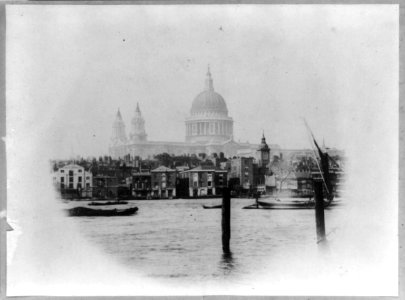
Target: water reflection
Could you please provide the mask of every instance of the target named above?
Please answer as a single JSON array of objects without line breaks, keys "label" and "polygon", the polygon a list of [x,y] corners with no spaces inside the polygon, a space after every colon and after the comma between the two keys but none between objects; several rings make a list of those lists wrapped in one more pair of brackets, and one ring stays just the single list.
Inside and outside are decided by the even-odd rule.
[{"label": "water reflection", "polygon": [[326,238],[317,242],[318,248],[318,252],[322,258],[328,257],[330,254],[330,250],[328,241]]},{"label": "water reflection", "polygon": [[235,266],[235,262],[231,252],[227,253],[223,253],[221,257],[220,264],[220,268],[223,272],[225,275],[231,273]]}]

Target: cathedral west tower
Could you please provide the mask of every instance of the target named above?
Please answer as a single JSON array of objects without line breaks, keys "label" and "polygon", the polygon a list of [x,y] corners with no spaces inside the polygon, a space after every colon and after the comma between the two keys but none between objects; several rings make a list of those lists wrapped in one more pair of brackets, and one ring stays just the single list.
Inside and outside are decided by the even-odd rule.
[{"label": "cathedral west tower", "polygon": [[135,114],[131,121],[131,126],[130,141],[133,142],[140,142],[147,141],[147,136],[145,128],[145,121],[141,113],[138,102],[137,104]]},{"label": "cathedral west tower", "polygon": [[123,120],[119,109],[118,109],[115,120],[112,127],[112,134],[111,138],[110,143],[113,146],[117,145],[124,144],[127,142],[127,138],[125,130],[125,124]]}]

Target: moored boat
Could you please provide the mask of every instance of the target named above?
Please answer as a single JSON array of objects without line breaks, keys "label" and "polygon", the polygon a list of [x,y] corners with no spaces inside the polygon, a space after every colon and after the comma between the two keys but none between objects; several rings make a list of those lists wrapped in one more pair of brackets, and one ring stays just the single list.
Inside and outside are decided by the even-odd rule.
[{"label": "moored boat", "polygon": [[210,206],[206,205],[202,205],[204,209],[217,209],[222,208],[222,204],[220,205],[216,205]]},{"label": "moored boat", "polygon": [[125,209],[112,209],[108,210],[100,209],[94,209],[86,207],[73,207],[75,208],[68,209],[68,215],[71,216],[127,216],[132,215],[138,211],[138,207],[133,207]]},{"label": "moored boat", "polygon": [[106,202],[91,202],[87,205],[92,206],[96,206],[113,205],[121,205],[128,204],[128,202],[124,201],[110,201]]},{"label": "moored boat", "polygon": [[[272,200],[271,202],[257,201],[257,203],[253,204],[243,207],[243,209],[314,209],[315,207],[315,201],[311,200],[306,201],[298,200],[282,200],[278,199],[276,200]],[[324,201],[325,208],[333,207],[338,205],[337,201],[332,203]]]}]

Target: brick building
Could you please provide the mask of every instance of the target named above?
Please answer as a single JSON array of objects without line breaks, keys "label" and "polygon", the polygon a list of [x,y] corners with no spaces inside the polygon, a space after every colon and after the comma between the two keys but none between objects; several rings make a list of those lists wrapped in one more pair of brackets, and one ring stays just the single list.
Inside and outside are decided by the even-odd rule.
[{"label": "brick building", "polygon": [[227,171],[218,168],[214,166],[199,166],[197,167],[183,172],[182,177],[189,179],[189,196],[192,197],[217,196],[222,195],[223,188],[227,186]]},{"label": "brick building", "polygon": [[169,198],[176,197],[176,177],[177,171],[164,166],[160,166],[150,172],[151,174],[152,198]]}]

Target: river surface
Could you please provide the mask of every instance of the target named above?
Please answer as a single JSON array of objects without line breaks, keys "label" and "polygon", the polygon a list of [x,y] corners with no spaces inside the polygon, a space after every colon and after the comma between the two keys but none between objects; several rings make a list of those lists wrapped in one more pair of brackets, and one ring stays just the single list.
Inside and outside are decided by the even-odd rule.
[{"label": "river surface", "polygon": [[[82,233],[93,243],[97,245],[119,262],[147,277],[168,280],[178,279],[196,281],[223,279],[236,282],[259,272],[282,268],[287,261],[303,259],[317,252],[315,221],[315,213],[314,209],[284,210],[241,209],[255,202],[253,199],[231,199],[231,238],[230,247],[233,255],[224,256],[222,252],[221,237],[221,209],[203,209],[202,204],[212,205],[221,203],[222,199],[177,199],[175,200],[133,200],[127,205],[116,206],[117,208],[136,206],[140,209],[135,215],[120,217],[75,217],[69,218],[77,222]],[[327,224],[327,233],[337,227],[339,207],[324,211]],[[87,205],[87,202],[72,201],[66,205],[70,207]],[[115,206],[108,206],[103,208],[111,208]]]}]

